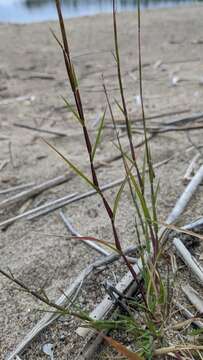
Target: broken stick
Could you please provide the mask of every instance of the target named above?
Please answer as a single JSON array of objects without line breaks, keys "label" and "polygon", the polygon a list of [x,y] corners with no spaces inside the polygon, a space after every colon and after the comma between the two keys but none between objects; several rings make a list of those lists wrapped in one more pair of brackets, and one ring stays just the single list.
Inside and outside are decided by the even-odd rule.
[{"label": "broken stick", "polygon": [[196,259],[194,258],[182,242],[179,238],[174,238],[173,243],[179,255],[183,261],[196,277],[200,283],[201,284],[203,285],[203,269]]},{"label": "broken stick", "polygon": [[15,205],[16,203],[23,202],[34,196],[35,196],[46,190],[63,183],[70,180],[73,176],[73,174],[71,173],[65,173],[65,174],[54,178],[40,184],[34,186],[30,189],[24,191],[0,202],[0,209],[7,208],[7,207]]}]

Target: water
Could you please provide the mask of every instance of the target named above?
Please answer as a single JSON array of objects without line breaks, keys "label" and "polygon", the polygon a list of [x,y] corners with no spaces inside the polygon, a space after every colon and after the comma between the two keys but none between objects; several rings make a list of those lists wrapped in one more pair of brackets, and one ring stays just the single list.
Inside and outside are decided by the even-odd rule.
[{"label": "water", "polygon": [[[54,0],[0,0],[0,22],[15,22],[19,23],[26,22],[32,22],[48,20],[56,20],[56,15],[55,4]],[[74,17],[86,15],[92,15],[98,13],[107,12],[111,12],[112,8],[112,0],[63,0],[63,12],[65,17]],[[196,0],[141,0],[142,7],[169,7],[184,3],[191,3]],[[118,0],[118,11],[126,10],[130,10],[135,9],[136,5],[136,0]]]}]

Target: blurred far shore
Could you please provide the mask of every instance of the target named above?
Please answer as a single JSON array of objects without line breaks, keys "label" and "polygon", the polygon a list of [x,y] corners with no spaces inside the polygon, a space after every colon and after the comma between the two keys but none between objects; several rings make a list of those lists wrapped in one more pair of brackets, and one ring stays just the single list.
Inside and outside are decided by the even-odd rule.
[{"label": "blurred far shore", "polygon": [[[52,20],[56,20],[55,4],[54,0],[0,0],[0,22],[9,23],[7,22],[16,23],[25,23],[47,21]],[[108,13],[112,11],[112,0],[62,0],[63,13],[65,18],[70,18],[84,16],[88,16],[101,13]],[[142,8],[157,8],[172,7],[187,4],[194,4],[202,1],[190,0],[141,0]],[[117,11],[131,11],[136,9],[136,0],[117,0]]]}]

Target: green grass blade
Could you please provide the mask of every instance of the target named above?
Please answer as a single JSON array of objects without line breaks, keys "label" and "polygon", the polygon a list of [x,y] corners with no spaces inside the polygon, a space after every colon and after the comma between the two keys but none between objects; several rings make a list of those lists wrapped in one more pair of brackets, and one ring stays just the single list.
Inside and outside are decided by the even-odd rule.
[{"label": "green grass blade", "polygon": [[115,222],[115,219],[118,208],[121,197],[122,194],[126,183],[128,179],[128,176],[126,176],[120,187],[118,192],[117,193],[114,203],[113,212],[113,216]]},{"label": "green grass blade", "polygon": [[71,113],[72,111],[72,113],[77,120],[78,120],[81,125],[83,125],[83,122],[78,114],[75,110],[73,106],[74,105],[72,105],[62,96],[63,101],[64,101],[66,106]]},{"label": "green grass blade", "polygon": [[125,113],[122,107],[116,99],[114,99],[115,102],[119,109],[122,113],[125,117]]},{"label": "green grass blade", "polygon": [[68,159],[52,145],[44,139],[43,139],[47,145],[59,155],[68,165],[71,169],[87,183],[92,187],[99,193],[99,190],[85,174],[79,169]]},{"label": "green grass blade", "polygon": [[102,117],[99,125],[96,139],[92,152],[92,160],[93,162],[96,152],[96,151],[100,141],[102,132],[104,126],[104,122],[106,114],[106,110],[108,109],[105,109],[105,110]]}]

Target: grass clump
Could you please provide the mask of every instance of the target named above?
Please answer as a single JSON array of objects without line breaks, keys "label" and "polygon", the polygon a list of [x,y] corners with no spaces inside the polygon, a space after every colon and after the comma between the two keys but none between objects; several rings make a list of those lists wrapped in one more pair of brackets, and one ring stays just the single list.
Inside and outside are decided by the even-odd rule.
[{"label": "grass clump", "polygon": [[[170,327],[171,319],[171,295],[169,291],[169,270],[163,279],[161,275],[160,266],[164,250],[163,241],[164,232],[159,229],[159,220],[157,214],[157,200],[159,185],[156,180],[147,133],[143,97],[142,74],[140,0],[137,1],[138,33],[139,82],[144,138],[144,158],[142,166],[138,164],[133,143],[133,139],[123,83],[116,12],[116,0],[113,0],[113,29],[115,49],[114,56],[120,94],[120,99],[115,99],[114,103],[122,114],[125,122],[129,147],[129,152],[124,151],[117,129],[115,116],[104,78],[103,87],[106,98],[106,107],[101,119],[94,142],[92,142],[88,128],[82,99],[76,74],[72,59],[67,35],[62,14],[60,0],[55,0],[61,32],[62,41],[53,33],[53,35],[61,49],[63,56],[67,74],[75,103],[73,107],[68,99],[63,98],[65,104],[81,127],[89,163],[91,178],[82,171],[68,158],[61,153],[53,145],[48,144],[66,163],[72,170],[97,192],[106,211],[111,226],[114,243],[109,246],[120,254],[137,287],[137,298],[123,295],[121,298],[122,312],[114,319],[96,321],[87,314],[74,306],[68,309],[57,305],[48,299],[45,292],[32,291],[12,275],[1,270],[2,274],[14,282],[25,291],[56,311],[63,315],[72,315],[82,320],[86,326],[91,326],[99,332],[105,330],[119,331],[121,333],[127,334],[134,339],[133,352],[112,337],[104,335],[104,339],[119,352],[129,359],[139,360],[144,359],[149,360],[157,356],[166,356],[170,351],[176,359],[183,359],[181,353],[188,349],[180,346],[167,348],[167,333]],[[116,135],[117,141],[116,145],[122,156],[123,166],[125,177],[115,197],[115,202],[111,204],[101,189],[95,165],[95,160],[99,143],[101,139],[107,111],[109,111]],[[123,251],[117,228],[116,217],[123,191],[128,185],[134,208],[135,227],[137,239],[143,250],[140,257],[141,271],[139,277],[133,266]],[[190,346],[190,351],[199,351],[198,347]]]}]

